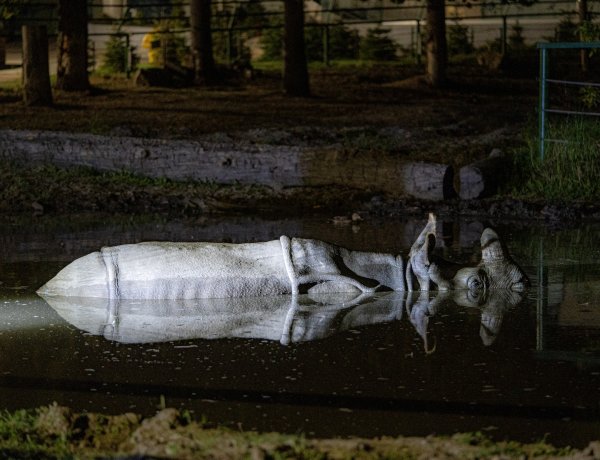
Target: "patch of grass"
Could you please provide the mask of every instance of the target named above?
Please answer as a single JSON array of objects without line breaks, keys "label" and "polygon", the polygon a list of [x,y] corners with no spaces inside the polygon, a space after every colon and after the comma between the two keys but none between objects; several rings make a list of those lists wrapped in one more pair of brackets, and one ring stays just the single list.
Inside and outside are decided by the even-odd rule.
[{"label": "patch of grass", "polygon": [[[116,210],[121,209],[128,211],[146,206],[163,202],[165,207],[172,205],[177,207],[193,206],[194,200],[214,194],[217,190],[217,185],[207,182],[193,182],[175,181],[164,178],[150,178],[136,175],[130,172],[103,172],[84,167],[64,169],[49,165],[29,167],[18,163],[2,160],[0,164],[0,212],[6,210],[30,210],[34,202],[42,206],[45,212],[49,210],[77,210],[98,211],[107,210],[112,206]],[[177,203],[169,203],[173,199]]]},{"label": "patch of grass", "polygon": [[18,79],[0,82],[0,91],[5,92],[13,93],[16,92],[20,93],[22,89],[22,82],[20,78]]},{"label": "patch of grass", "polygon": [[13,412],[4,411],[0,413],[0,449],[2,458],[71,458],[68,446],[65,439],[59,437],[51,438],[45,438],[40,435],[36,427],[37,417],[36,411],[28,410],[20,410]]},{"label": "patch of grass", "polygon": [[516,190],[517,194],[552,200],[596,200],[600,195],[600,141],[600,125],[595,120],[576,118],[571,118],[564,121],[550,124],[547,130],[545,154],[543,161],[539,155],[539,142],[536,135],[529,135],[528,150],[517,156],[517,169],[521,170],[523,175],[523,185]]},{"label": "patch of grass", "polygon": [[469,432],[454,435],[451,439],[457,443],[475,447],[476,458],[494,458],[498,457],[519,458],[533,458],[551,456],[560,457],[572,454],[573,450],[570,447],[558,448],[549,444],[544,440],[540,440],[536,442],[528,444],[524,444],[514,441],[506,441],[496,442],[481,432]]},{"label": "patch of grass", "polygon": [[272,60],[260,59],[252,62],[252,67],[258,70],[272,72],[276,71],[281,72],[283,69],[283,60]]},{"label": "patch of grass", "polygon": [[360,192],[347,187],[294,187],[288,190],[278,190],[264,185],[235,183],[225,185],[207,181],[185,181],[171,180],[164,177],[156,178],[143,177],[130,172],[104,172],[82,167],[64,169],[53,166],[37,166],[21,164],[0,159],[0,213],[31,213],[40,214],[74,212],[85,212],[141,214],[156,212],[184,215],[194,215],[212,212],[255,212],[261,210],[276,213],[316,209],[354,209],[356,200],[364,200],[371,195],[367,192]]},{"label": "patch of grass", "polygon": [[440,459],[461,458],[469,459],[488,458],[558,458],[577,453],[571,449],[554,447],[543,441],[531,444],[523,444],[512,441],[495,442],[479,432],[458,434],[449,438],[430,436],[426,438],[407,437],[367,439],[351,438],[311,439],[301,435],[236,431],[222,427],[207,427],[205,421],[194,421],[189,414],[169,408],[161,410],[154,417],[143,418],[135,414],[107,415],[93,413],[81,414],[54,404],[37,410],[0,413],[0,458],[126,458],[252,458],[321,460],[330,458],[343,459],[367,459],[382,458],[397,459],[436,458]]}]

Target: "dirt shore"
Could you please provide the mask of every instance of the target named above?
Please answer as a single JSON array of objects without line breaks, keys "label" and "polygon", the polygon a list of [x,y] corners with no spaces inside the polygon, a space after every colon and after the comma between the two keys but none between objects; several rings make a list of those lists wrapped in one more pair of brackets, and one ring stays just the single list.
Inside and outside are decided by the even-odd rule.
[{"label": "dirt shore", "polygon": [[[127,81],[94,79],[94,90],[85,94],[56,93],[54,108],[23,107],[15,90],[0,90],[0,129],[50,130],[148,138],[238,142],[261,145],[325,147],[334,146],[348,156],[359,155],[397,157],[399,161],[428,161],[447,164],[456,169],[486,157],[495,148],[511,155],[523,147],[525,133],[535,125],[536,80],[489,73],[479,67],[466,65],[451,68],[449,87],[443,90],[432,90],[423,83],[417,67],[391,66],[321,69],[311,72],[313,96],[307,99],[285,97],[281,92],[279,74],[262,73],[252,80],[229,82],[226,86],[209,88],[134,88]],[[82,168],[68,170],[11,163],[2,159],[0,194],[0,213],[62,214],[76,212],[166,213],[180,215],[241,212],[302,214],[319,212],[345,214],[357,211],[382,215],[411,214],[434,210],[440,214],[488,216],[568,222],[600,219],[600,207],[592,203],[549,203],[519,195],[518,184],[507,184],[492,198],[484,200],[425,202],[406,196],[390,196],[378,192],[375,187],[320,186],[272,187],[261,185],[182,182],[137,178],[127,174],[109,174]]]},{"label": "dirt shore", "polygon": [[480,433],[458,434],[448,438],[431,436],[423,438],[409,437],[395,437],[371,439],[312,439],[297,435],[237,431],[216,427],[205,421],[194,421],[187,413],[168,408],[158,411],[155,416],[143,418],[131,412],[113,416],[95,413],[75,413],[66,407],[52,405],[33,412],[21,412],[0,416],[0,455],[4,458],[142,458],[197,459],[367,459],[514,459],[600,459],[600,443],[592,442],[585,449],[556,448],[544,442],[524,444],[509,441],[494,443]]}]

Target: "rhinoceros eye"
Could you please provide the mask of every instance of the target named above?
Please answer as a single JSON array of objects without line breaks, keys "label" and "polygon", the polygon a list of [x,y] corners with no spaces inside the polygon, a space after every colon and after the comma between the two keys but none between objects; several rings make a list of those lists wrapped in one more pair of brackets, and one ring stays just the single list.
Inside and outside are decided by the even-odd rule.
[{"label": "rhinoceros eye", "polygon": [[471,276],[467,279],[467,289],[475,291],[481,290],[485,288],[485,273],[480,270],[475,274]]},{"label": "rhinoceros eye", "polygon": [[467,288],[471,291],[481,291],[486,292],[488,288],[489,284],[487,273],[483,270],[478,270],[475,274],[471,275],[467,280]]},{"label": "rhinoceros eye", "polygon": [[468,289],[471,290],[475,291],[480,289],[482,285],[480,281],[477,276],[473,276],[468,279],[467,284]]}]

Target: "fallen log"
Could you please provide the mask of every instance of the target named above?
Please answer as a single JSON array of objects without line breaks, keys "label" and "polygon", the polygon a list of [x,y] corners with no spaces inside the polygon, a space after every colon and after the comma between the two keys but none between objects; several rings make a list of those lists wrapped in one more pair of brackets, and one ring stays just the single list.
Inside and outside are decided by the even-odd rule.
[{"label": "fallen log", "polygon": [[83,166],[102,171],[127,171],[136,175],[154,178],[162,177],[174,180],[210,181],[219,184],[258,184],[280,189],[287,187],[327,187],[333,185],[398,196],[408,195],[427,200],[438,201],[455,197],[456,193],[453,187],[454,173],[452,166],[433,163],[403,162],[394,155],[376,155],[371,152],[347,153],[337,146],[315,148],[311,147],[262,144],[243,142],[215,142],[203,140],[173,140],[61,132],[0,130],[0,158],[27,164],[51,164],[63,168]]},{"label": "fallen log", "polygon": [[434,201],[439,201],[455,197],[456,193],[453,186],[454,172],[452,166],[434,163],[417,162],[405,164],[402,170],[401,177],[403,188],[405,193],[417,198]]},{"label": "fallen log", "polygon": [[504,182],[508,173],[508,162],[506,158],[499,149],[494,149],[488,158],[473,163],[463,167],[459,171],[459,176],[458,193],[460,198],[464,200],[488,197],[496,193],[500,184]]}]

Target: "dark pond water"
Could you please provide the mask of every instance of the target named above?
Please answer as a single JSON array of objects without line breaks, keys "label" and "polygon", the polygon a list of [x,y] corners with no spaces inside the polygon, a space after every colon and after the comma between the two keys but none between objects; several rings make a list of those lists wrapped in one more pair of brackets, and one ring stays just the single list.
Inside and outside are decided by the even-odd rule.
[{"label": "dark pond water", "polygon": [[[114,412],[133,411],[151,415],[161,405],[186,408],[211,420],[242,428],[306,433],[312,436],[362,436],[446,434],[478,429],[493,437],[534,441],[545,437],[556,444],[580,446],[600,436],[600,226],[556,231],[529,223],[492,223],[533,283],[524,295],[496,295],[477,305],[455,295],[386,293],[357,298],[346,296],[249,299],[236,301],[168,302],[121,302],[118,320],[110,319],[107,302],[45,302],[34,291],[72,260],[106,245],[155,240],[248,242],[273,240],[282,235],[317,238],[354,249],[405,254],[426,220],[361,222],[357,225],[335,225],[326,219],[268,221],[248,218],[181,220],[168,221],[149,217],[135,220],[112,218],[19,221],[4,219],[0,228],[0,407],[10,409],[39,406],[56,401],[79,410]],[[461,262],[478,260],[478,238],[486,223],[471,221],[447,221],[440,227],[440,254]]]}]

